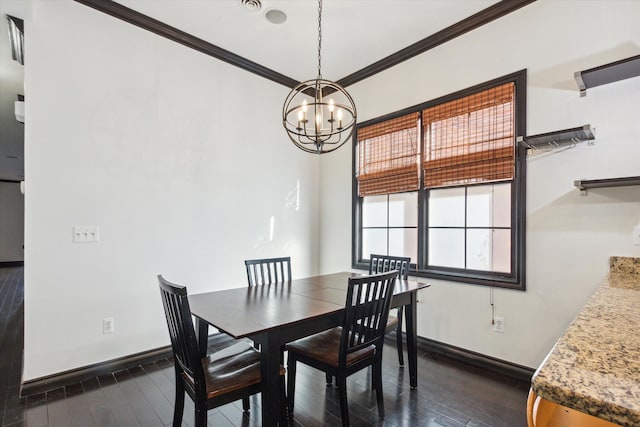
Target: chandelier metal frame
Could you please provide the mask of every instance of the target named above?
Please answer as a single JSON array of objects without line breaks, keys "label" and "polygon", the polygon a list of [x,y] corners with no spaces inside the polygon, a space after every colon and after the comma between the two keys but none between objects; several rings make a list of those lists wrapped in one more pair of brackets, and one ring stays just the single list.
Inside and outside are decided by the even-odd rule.
[{"label": "chandelier metal frame", "polygon": [[354,101],[347,91],[339,84],[322,78],[321,67],[321,52],[322,32],[321,28],[322,0],[318,0],[318,75],[316,79],[305,81],[294,87],[285,100],[283,108],[283,125],[291,141],[299,148],[306,152],[320,154],[331,152],[337,149],[350,139],[355,129],[357,115]]}]

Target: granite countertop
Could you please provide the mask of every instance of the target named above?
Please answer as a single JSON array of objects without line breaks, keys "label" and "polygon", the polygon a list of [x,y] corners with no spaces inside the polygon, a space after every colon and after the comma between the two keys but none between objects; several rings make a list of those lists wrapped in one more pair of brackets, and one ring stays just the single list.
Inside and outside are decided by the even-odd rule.
[{"label": "granite countertop", "polygon": [[640,426],[640,259],[612,257],[610,278],[600,286],[551,351],[532,378],[532,388],[538,396],[552,402],[625,426]]}]

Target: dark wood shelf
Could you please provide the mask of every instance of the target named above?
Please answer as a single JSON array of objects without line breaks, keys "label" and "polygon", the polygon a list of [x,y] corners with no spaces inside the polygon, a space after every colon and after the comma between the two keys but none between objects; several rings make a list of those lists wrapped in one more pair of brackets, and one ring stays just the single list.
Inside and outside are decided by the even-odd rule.
[{"label": "dark wood shelf", "polygon": [[582,71],[578,71],[573,74],[580,90],[580,96],[586,96],[586,90],[590,88],[622,80],[634,77],[640,76],[640,55],[639,55]]},{"label": "dark wood shelf", "polygon": [[596,188],[615,187],[627,186],[640,185],[640,176],[634,176],[630,177],[608,178],[604,179],[584,180],[575,180],[574,184],[579,190],[584,191],[588,189]]},{"label": "dark wood shelf", "polygon": [[593,140],[595,139],[594,130],[589,124],[579,127],[529,136],[523,138],[521,137],[517,140],[529,148],[533,149],[546,148],[554,148],[569,144],[575,144],[580,142]]}]

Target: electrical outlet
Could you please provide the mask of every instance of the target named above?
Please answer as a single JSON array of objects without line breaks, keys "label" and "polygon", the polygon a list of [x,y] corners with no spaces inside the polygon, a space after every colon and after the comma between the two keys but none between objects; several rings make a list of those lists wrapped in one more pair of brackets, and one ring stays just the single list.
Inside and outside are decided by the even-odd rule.
[{"label": "electrical outlet", "polygon": [[99,240],[99,226],[73,226],[73,243],[97,243]]},{"label": "electrical outlet", "polygon": [[494,320],[493,330],[496,332],[503,333],[504,333],[504,318],[502,317],[495,317]]},{"label": "electrical outlet", "polygon": [[112,317],[108,317],[103,319],[103,334],[110,334],[114,332],[114,318]]}]

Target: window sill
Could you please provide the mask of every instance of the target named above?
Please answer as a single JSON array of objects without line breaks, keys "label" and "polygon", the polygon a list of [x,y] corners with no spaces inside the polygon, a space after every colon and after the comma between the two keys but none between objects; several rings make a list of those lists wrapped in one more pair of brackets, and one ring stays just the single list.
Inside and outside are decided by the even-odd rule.
[{"label": "window sill", "polygon": [[[479,285],[524,291],[526,290],[524,281],[520,281],[510,276],[505,275],[475,274],[471,272],[464,274],[458,272],[439,270],[416,270],[415,265],[412,264],[412,268],[408,271],[410,276],[428,278],[459,283]],[[357,262],[352,265],[352,268],[368,272],[369,265],[368,262]]]}]

